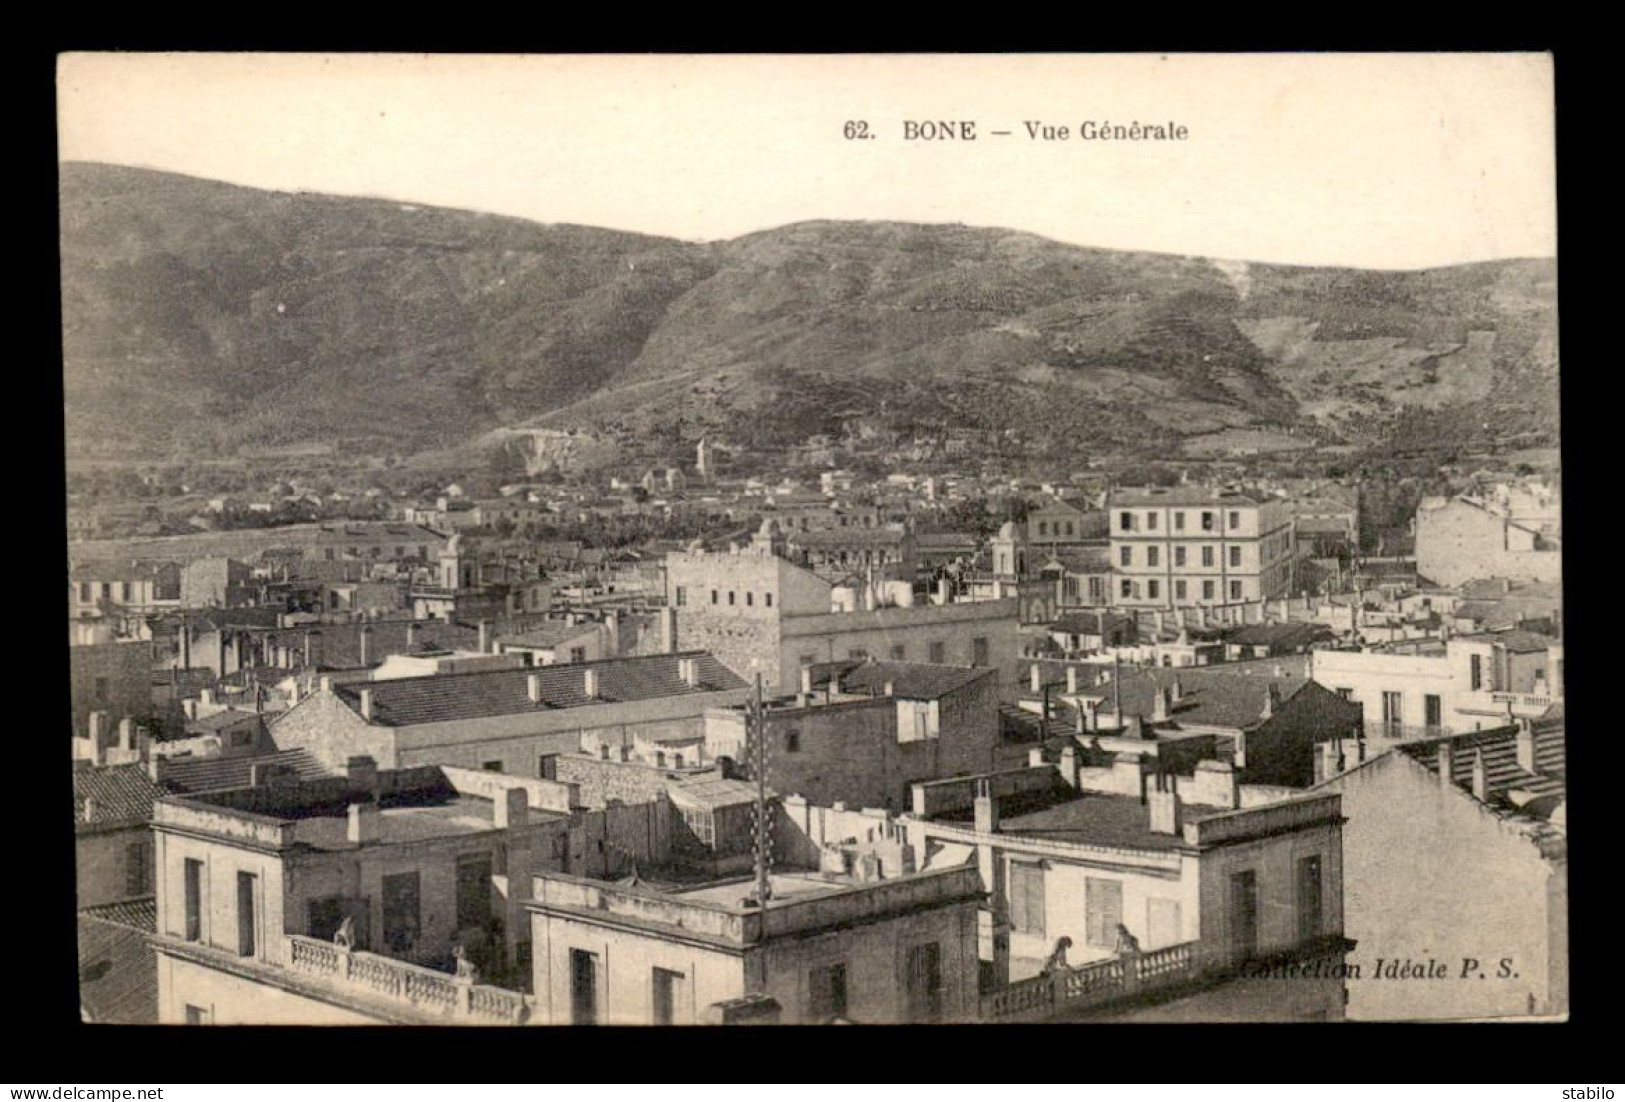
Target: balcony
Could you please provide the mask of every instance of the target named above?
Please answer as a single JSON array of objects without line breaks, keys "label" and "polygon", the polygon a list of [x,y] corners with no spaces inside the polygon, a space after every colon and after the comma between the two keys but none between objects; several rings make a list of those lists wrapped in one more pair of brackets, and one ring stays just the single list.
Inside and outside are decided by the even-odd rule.
[{"label": "balcony", "polygon": [[420,966],[366,952],[345,949],[333,943],[297,935],[287,935],[290,970],[350,989],[359,997],[384,1000],[452,1025],[520,1025],[529,1019],[529,1007],[525,996],[517,991],[477,983]]}]

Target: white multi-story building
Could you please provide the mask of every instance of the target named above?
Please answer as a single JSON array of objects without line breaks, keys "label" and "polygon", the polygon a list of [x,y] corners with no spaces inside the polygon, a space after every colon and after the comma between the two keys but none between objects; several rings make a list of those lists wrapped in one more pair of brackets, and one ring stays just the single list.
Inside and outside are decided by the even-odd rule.
[{"label": "white multi-story building", "polygon": [[1288,503],[1202,488],[1177,487],[1117,491],[1108,498],[1112,604],[1119,607],[1156,608],[1237,605],[1289,596],[1292,583],[1293,518]]}]

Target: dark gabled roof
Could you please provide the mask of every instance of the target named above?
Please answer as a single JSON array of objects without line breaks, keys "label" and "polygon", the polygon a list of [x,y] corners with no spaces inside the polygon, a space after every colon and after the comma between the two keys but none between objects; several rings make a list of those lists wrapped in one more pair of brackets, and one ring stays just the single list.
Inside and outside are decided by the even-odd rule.
[{"label": "dark gabled roof", "polygon": [[572,624],[561,620],[535,627],[518,634],[496,637],[496,644],[533,648],[552,648],[563,642],[594,632],[597,626],[593,624]]},{"label": "dark gabled roof", "polygon": [[164,759],[160,767],[163,788],[169,792],[191,794],[245,788],[251,785],[253,766],[269,763],[284,767],[301,780],[311,780],[331,775],[331,771],[321,764],[307,749],[299,748],[254,756],[201,758],[177,756]]},{"label": "dark gabled roof", "polygon": [[[76,828],[80,830],[99,826],[132,825],[149,822],[152,817],[153,801],[163,793],[148,776],[141,764],[121,765],[76,769],[74,773],[74,809]],[[94,802],[94,818],[88,822],[84,819],[86,799]]]},{"label": "dark gabled roof", "polygon": [[[339,685],[333,691],[359,713],[361,690],[370,691],[374,724],[396,726],[464,720],[607,703],[741,689],[746,683],[707,652],[689,652],[540,667],[471,672]],[[679,660],[689,658],[699,661],[698,686],[689,686],[680,675]],[[585,671],[596,671],[599,693],[595,699],[585,695]],[[539,678],[541,702],[530,700],[529,678]]]},{"label": "dark gabled roof", "polygon": [[1063,550],[1047,556],[1043,569],[1053,562],[1059,565],[1068,573],[1083,575],[1110,573],[1111,567],[1108,548],[1101,548],[1080,548]]},{"label": "dark gabled roof", "polygon": [[1108,498],[1108,509],[1124,506],[1221,506],[1228,505],[1251,506],[1260,504],[1261,500],[1249,494],[1237,491],[1224,491],[1202,486],[1124,488],[1112,492]]},{"label": "dark gabled roof", "polygon": [[[842,691],[854,693],[872,692],[878,695],[884,693],[886,684],[891,683],[893,696],[907,699],[924,700],[937,699],[994,673],[991,669],[917,663],[884,661],[868,662],[848,662],[840,674]],[[815,680],[815,684],[827,683],[828,674],[821,680]],[[842,667],[838,664],[830,668],[831,672]]]},{"label": "dark gabled roof", "polygon": [[[1156,850],[1176,849],[1185,845],[1183,835],[1158,833],[1151,830],[1146,806],[1136,797],[1092,793],[1034,811],[1001,819],[998,833],[1068,843]],[[1182,821],[1190,822],[1220,813],[1226,809],[1206,805],[1184,804]]]},{"label": "dark gabled roof", "polygon": [[259,713],[248,711],[228,708],[224,711],[186,721],[187,730],[196,733],[213,733],[259,719]]}]

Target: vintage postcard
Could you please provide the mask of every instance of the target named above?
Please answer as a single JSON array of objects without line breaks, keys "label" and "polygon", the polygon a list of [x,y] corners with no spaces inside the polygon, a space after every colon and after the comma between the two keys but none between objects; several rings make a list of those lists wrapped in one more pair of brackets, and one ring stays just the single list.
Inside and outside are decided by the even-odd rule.
[{"label": "vintage postcard", "polygon": [[1566,793],[1553,59],[1541,54],[538,56],[73,53],[58,60],[71,705],[80,1005],[90,1023],[518,1026],[1563,1019],[1568,1013]]}]

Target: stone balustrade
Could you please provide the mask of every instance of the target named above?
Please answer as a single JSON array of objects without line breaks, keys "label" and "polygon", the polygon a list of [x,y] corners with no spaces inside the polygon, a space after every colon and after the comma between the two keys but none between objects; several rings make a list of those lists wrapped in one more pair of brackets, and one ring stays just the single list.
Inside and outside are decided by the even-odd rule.
[{"label": "stone balustrade", "polygon": [[523,993],[476,983],[404,961],[346,948],[333,943],[296,935],[287,936],[289,967],[295,971],[324,979],[393,1002],[409,1005],[424,1014],[463,1024],[522,1024],[528,1019],[528,1007]]}]

